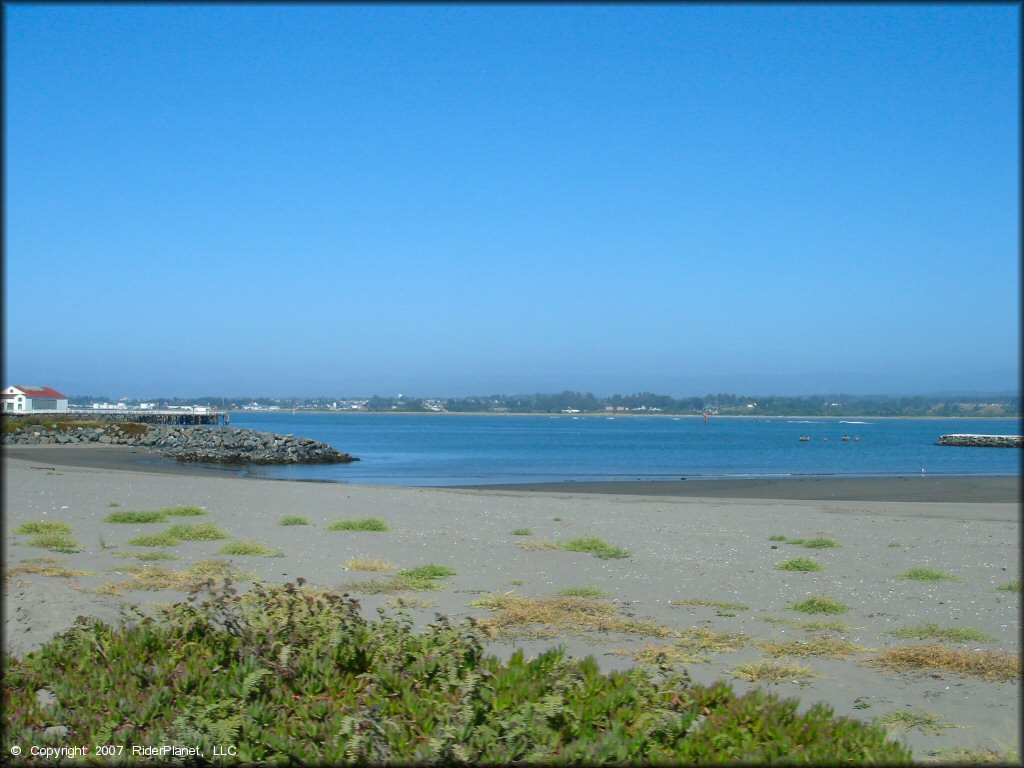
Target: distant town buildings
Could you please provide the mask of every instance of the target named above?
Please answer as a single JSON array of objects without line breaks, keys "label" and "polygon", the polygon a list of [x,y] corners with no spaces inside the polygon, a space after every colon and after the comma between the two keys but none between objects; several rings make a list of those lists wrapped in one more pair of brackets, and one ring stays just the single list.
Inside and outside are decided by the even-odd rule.
[{"label": "distant town buildings", "polygon": [[16,385],[5,388],[2,393],[3,407],[3,412],[20,413],[45,412],[66,412],[68,408],[68,397],[51,387]]}]

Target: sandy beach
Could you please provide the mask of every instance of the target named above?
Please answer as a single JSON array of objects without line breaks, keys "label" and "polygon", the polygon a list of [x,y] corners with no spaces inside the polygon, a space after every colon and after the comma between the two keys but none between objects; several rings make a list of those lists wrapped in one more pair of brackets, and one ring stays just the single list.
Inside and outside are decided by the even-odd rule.
[{"label": "sandy beach", "polygon": [[[456,570],[439,591],[370,595],[348,586],[369,614],[403,596],[417,621],[428,622],[439,612],[456,619],[493,617],[490,609],[469,604],[494,593],[549,599],[566,589],[600,590],[618,614],[665,628],[664,636],[634,632],[578,633],[561,628],[548,637],[504,637],[489,644],[493,652],[506,657],[517,646],[531,655],[561,642],[572,655],[593,655],[606,670],[640,663],[631,653],[650,645],[666,646],[697,628],[741,637],[732,649],[706,652],[685,667],[699,683],[727,678],[738,691],[759,685],[808,705],[825,700],[839,714],[867,719],[892,713],[928,713],[946,725],[895,731],[925,761],[957,746],[1020,753],[1020,681],[986,681],[944,672],[894,672],[869,663],[882,649],[936,642],[895,636],[893,631],[926,625],[977,630],[990,639],[946,644],[950,647],[1019,653],[1020,592],[997,588],[1020,578],[1020,478],[948,477],[610,484],[570,484],[451,489],[392,488],[240,478],[231,470],[195,469],[120,447],[24,446],[4,449],[5,565],[4,646],[17,655],[37,647],[83,614],[115,621],[122,601],[145,606],[183,598],[177,590],[126,590],[120,595],[95,593],[101,586],[131,580],[131,538],[164,530],[167,524],[116,524],[103,521],[113,511],[197,505],[208,515],[171,522],[214,522],[235,539],[257,540],[281,553],[276,557],[218,555],[224,541],[189,541],[158,549],[176,557],[152,565],[180,571],[203,559],[220,558],[264,581],[283,582],[303,577],[317,586],[337,588],[394,574],[348,571],[344,565],[357,556],[387,561],[402,569],[434,562]],[[812,620],[843,622],[829,633],[859,646],[848,658],[796,657],[817,676],[775,683],[749,682],[734,676],[737,666],[768,656],[771,644],[822,636],[796,624]],[[34,547],[12,531],[28,521],[66,521],[82,551],[65,555]],[[613,560],[549,547],[580,536],[596,536],[631,553]],[[843,616],[804,615],[790,606],[812,595],[827,595],[850,607]],[[391,528],[385,532],[327,531],[333,520],[379,517]],[[43,556],[84,574],[67,577],[17,571],[19,565]],[[929,582],[898,578],[910,569],[925,567],[951,574],[955,580]],[[817,572],[780,571],[776,564],[796,557],[811,557],[825,568]],[[837,547],[812,549],[779,539],[834,539]],[[278,523],[286,515],[304,515],[309,525],[283,527]]]}]

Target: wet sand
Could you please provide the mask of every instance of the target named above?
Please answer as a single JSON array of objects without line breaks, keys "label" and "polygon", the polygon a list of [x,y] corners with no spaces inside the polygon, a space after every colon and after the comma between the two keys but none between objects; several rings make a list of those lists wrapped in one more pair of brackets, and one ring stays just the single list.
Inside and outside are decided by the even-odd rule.
[{"label": "wet sand", "polygon": [[[17,655],[37,647],[83,614],[114,621],[119,603],[181,600],[182,593],[130,591],[119,597],[94,593],[98,586],[127,580],[131,537],[166,529],[166,524],[120,525],[103,521],[114,510],[150,510],[185,504],[201,506],[233,539],[254,539],[280,550],[282,557],[219,556],[222,541],[186,542],[163,550],[178,557],[155,565],[179,570],[201,559],[221,557],[261,579],[278,583],[303,577],[318,586],[353,590],[370,616],[389,598],[361,593],[350,584],[388,575],[348,571],[344,565],[356,555],[386,560],[401,568],[435,562],[457,570],[441,591],[402,595],[437,603],[409,609],[420,624],[442,612],[454,619],[490,616],[488,609],[469,605],[483,594],[512,592],[527,597],[552,597],[567,587],[602,589],[620,611],[682,632],[693,628],[743,633],[748,641],[737,650],[714,654],[686,668],[697,682],[727,679],[740,691],[759,685],[808,705],[825,700],[840,714],[866,719],[883,713],[925,710],[960,726],[932,734],[915,729],[903,735],[919,759],[957,745],[1019,751],[1020,682],[989,682],[948,674],[892,673],[864,664],[876,651],[862,650],[847,659],[795,658],[820,675],[809,682],[751,683],[733,677],[736,665],[766,656],[757,642],[807,639],[806,631],[768,620],[842,619],[847,628],[838,635],[872,650],[921,643],[891,636],[892,630],[928,624],[981,630],[993,639],[954,646],[1019,653],[1020,593],[995,589],[1020,577],[1020,505],[1006,498],[1017,478],[894,478],[755,481],[761,487],[681,480],[686,493],[666,493],[661,484],[646,484],[646,494],[626,494],[621,483],[594,488],[530,487],[479,489],[394,488],[247,479],[222,470],[196,468],[134,454],[126,447],[27,446],[4,450],[5,565],[12,566],[43,556],[91,575],[64,578],[25,573],[10,576],[4,583],[4,646]],[[541,639],[508,639],[488,644],[491,651],[505,657],[518,647],[533,655],[560,642],[572,655],[593,655],[606,670],[631,666],[634,658],[615,652],[673,640],[626,634],[563,634]],[[30,520],[66,521],[83,551],[61,555],[33,547],[13,530]],[[585,552],[522,548],[523,542],[562,542],[578,536],[596,536],[630,551],[629,558],[603,560]],[[844,616],[805,616],[789,606],[809,595],[829,595],[850,606]],[[387,533],[327,531],[334,519],[378,517],[391,526]],[[958,580],[932,583],[903,580],[897,576],[915,566],[950,572]],[[791,557],[812,557],[825,567],[818,573],[784,572],[775,565]],[[829,537],[842,546],[812,550],[770,539],[780,535],[792,538]],[[681,600],[725,601],[746,606],[729,610],[675,603]],[[309,526],[281,527],[284,515],[305,515]],[[823,490],[857,498],[812,498]]]}]

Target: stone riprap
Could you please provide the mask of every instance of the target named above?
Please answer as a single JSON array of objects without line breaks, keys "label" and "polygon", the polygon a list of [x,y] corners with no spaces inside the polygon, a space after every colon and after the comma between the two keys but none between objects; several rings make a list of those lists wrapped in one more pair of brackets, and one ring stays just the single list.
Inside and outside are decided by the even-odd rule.
[{"label": "stone riprap", "polygon": [[1024,447],[1024,438],[1019,435],[991,435],[969,434],[950,434],[941,436],[936,444],[944,446],[971,447]]},{"label": "stone riprap", "polygon": [[204,426],[157,426],[137,424],[111,424],[100,426],[71,426],[67,427],[36,425],[27,426],[3,436],[3,444],[72,444],[91,443],[114,444],[142,447],[179,461],[226,464],[292,464],[347,463],[360,460],[325,443],[294,436],[236,428]]}]

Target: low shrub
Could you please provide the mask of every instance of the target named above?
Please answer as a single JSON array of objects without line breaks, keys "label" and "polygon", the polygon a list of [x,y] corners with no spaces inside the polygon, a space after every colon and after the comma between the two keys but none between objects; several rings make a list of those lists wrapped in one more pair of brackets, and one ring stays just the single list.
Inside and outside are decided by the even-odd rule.
[{"label": "low shrub", "polygon": [[339,520],[329,525],[327,530],[332,531],[354,531],[377,532],[385,532],[390,530],[389,526],[382,520],[374,518],[359,519]]},{"label": "low shrub", "polygon": [[[569,660],[559,648],[527,661],[520,650],[506,662],[485,654],[471,622],[453,625],[443,616],[416,634],[408,622],[382,615],[374,621],[363,618],[357,602],[334,593],[306,588],[300,585],[256,586],[242,597],[227,587],[162,610],[160,622],[145,618],[118,629],[92,619],[80,619],[72,629],[20,658],[6,656],[4,682],[5,722],[0,747],[6,754],[14,744],[47,744],[43,731],[49,722],[61,722],[84,743],[148,746],[187,744],[210,756],[217,745],[233,744],[238,763],[373,764],[650,763],[911,763],[911,752],[876,725],[834,715],[829,706],[819,703],[800,713],[796,699],[781,700],[758,689],[740,696],[724,681],[704,687],[673,673],[656,678],[643,669],[602,673],[593,658]],[[47,687],[58,697],[54,712],[42,713],[35,693]]]}]

